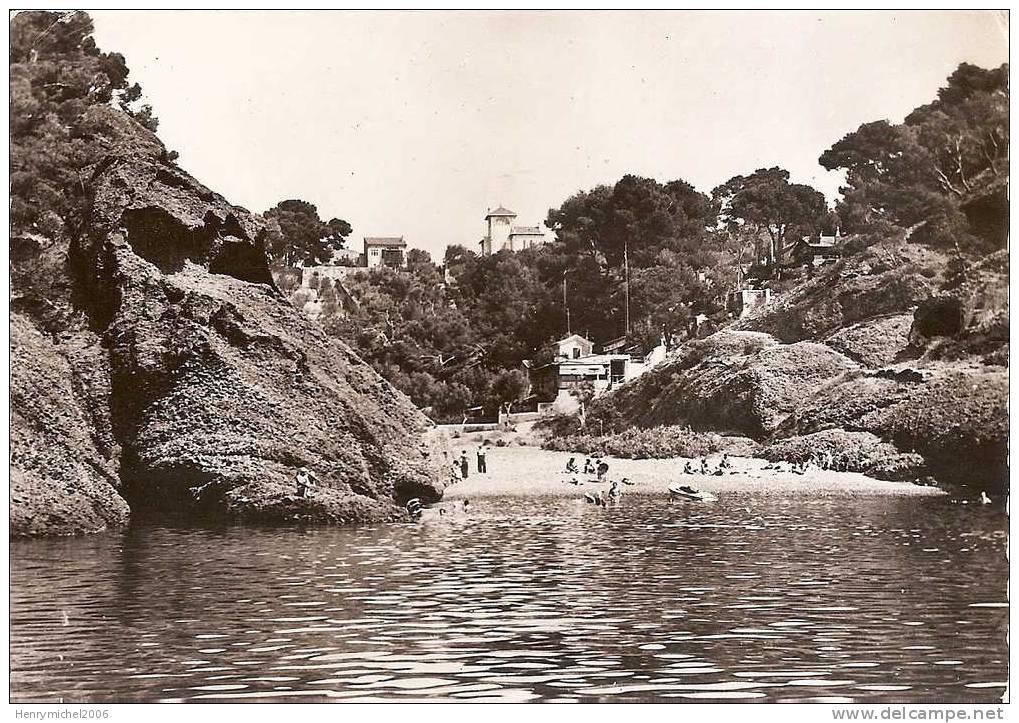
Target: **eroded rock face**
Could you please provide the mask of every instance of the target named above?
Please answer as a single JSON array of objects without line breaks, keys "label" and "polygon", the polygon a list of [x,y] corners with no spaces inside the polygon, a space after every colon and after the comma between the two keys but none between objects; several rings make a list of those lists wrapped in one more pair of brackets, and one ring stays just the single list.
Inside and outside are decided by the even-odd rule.
[{"label": "eroded rock face", "polygon": [[856,323],[876,317],[903,313],[936,293],[946,264],[945,256],[925,247],[900,240],[889,240],[868,248],[816,273],[777,298],[775,302],[734,325],[738,328],[766,332],[787,343],[806,340],[816,340]]},{"label": "eroded rock face", "polygon": [[[98,162],[91,181],[92,220],[86,234],[48,271],[66,276],[66,298],[51,299],[62,313],[26,314],[19,327],[20,347],[13,368],[29,369],[26,356],[47,360],[47,373],[20,386],[26,393],[14,399],[14,434],[21,440],[11,484],[19,491],[18,515],[12,500],[12,534],[72,533],[121,524],[127,519],[126,499],[134,512],[277,522],[296,520],[342,522],[398,518],[406,498],[437,499],[442,494],[437,453],[429,447],[426,417],[344,345],[329,337],[281,298],[271,279],[262,248],[262,219],[231,205],[167,161],[159,141],[128,119],[109,111],[110,153]],[[68,409],[67,470],[37,459],[47,439],[32,440],[32,430],[48,423],[34,399],[45,396],[56,409],[67,388],[98,389],[82,382],[78,361],[87,353],[106,381],[106,388],[79,396]],[[31,522],[68,496],[82,502],[45,529]],[[321,481],[310,498],[295,497],[295,474],[306,465]],[[38,289],[23,288],[17,302],[27,310],[38,308]],[[67,340],[87,338],[95,343],[72,347]]]},{"label": "eroded rock face", "polygon": [[761,438],[773,431],[798,404],[822,386],[858,367],[856,363],[825,345],[809,342],[783,344],[764,333],[726,330],[689,344],[676,357],[613,393],[595,401],[591,411],[596,417],[609,409],[616,410],[630,423],[646,426],[662,424],[683,424],[698,429],[740,434]]},{"label": "eroded rock face", "polygon": [[895,445],[900,451],[920,453],[933,476],[940,481],[956,483],[990,491],[1007,489],[1008,379],[1000,370],[972,365],[935,364],[925,368],[921,379],[906,375],[871,374],[847,376],[823,391],[805,399],[777,430],[778,437],[809,435],[823,430],[838,429],[868,432]]},{"label": "eroded rock face", "polygon": [[991,253],[952,281],[949,258],[935,250],[894,238],[871,246],[799,283],[768,306],[707,338],[684,343],[660,366],[594,402],[589,416],[615,428],[683,423],[700,430],[745,433],[766,444],[770,458],[806,461],[819,454],[839,466],[886,479],[915,480],[929,478],[997,492],[1007,487],[1008,389],[1008,268],[1006,252]]},{"label": "eroded rock face", "polygon": [[[96,415],[89,388],[108,389],[107,367],[98,359],[102,353],[97,345],[81,345],[79,339],[70,336],[64,341],[69,351],[78,346],[79,354],[63,354],[51,339],[22,314],[11,313],[11,429],[10,526],[14,535],[72,534],[121,526],[128,520],[128,506],[119,493],[118,451],[100,412]],[[76,370],[72,358],[82,364]]]}]

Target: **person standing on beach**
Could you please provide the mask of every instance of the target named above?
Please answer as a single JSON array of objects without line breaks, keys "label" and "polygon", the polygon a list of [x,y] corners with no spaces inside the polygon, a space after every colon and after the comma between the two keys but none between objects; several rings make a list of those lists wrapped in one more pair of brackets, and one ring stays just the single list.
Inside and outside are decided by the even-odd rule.
[{"label": "person standing on beach", "polygon": [[487,473],[487,459],[486,461],[487,450],[483,444],[477,448],[477,470],[479,474],[483,474]]},{"label": "person standing on beach", "polygon": [[462,453],[460,458],[461,474],[462,478],[467,479],[469,475],[469,464],[466,450],[462,450]]}]

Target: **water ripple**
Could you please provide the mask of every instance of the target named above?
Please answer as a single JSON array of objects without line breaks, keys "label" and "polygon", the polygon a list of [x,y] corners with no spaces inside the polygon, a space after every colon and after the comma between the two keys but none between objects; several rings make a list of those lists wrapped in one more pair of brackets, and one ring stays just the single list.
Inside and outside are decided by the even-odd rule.
[{"label": "water ripple", "polygon": [[574,500],[483,499],[447,523],[308,530],[237,528],[221,530],[144,527],[82,539],[11,542],[11,696],[13,701],[409,701],[459,700],[472,702],[719,701],[909,702],[914,701],[992,702],[1001,698],[1007,680],[1006,520],[999,511],[947,505],[936,498],[869,498],[855,501],[731,495],[708,508],[665,504],[659,497],[634,497],[604,511]]}]

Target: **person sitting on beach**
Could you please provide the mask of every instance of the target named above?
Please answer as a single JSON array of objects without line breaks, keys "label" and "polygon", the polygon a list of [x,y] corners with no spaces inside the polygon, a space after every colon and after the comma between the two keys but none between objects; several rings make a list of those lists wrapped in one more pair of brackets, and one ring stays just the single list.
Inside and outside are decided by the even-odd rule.
[{"label": "person sitting on beach", "polygon": [[296,476],[296,495],[301,498],[309,497],[309,489],[317,480],[316,476],[305,467],[301,467]]},{"label": "person sitting on beach", "polygon": [[585,475],[590,474],[594,474],[595,470],[593,462],[591,458],[586,458],[585,460],[583,472]]},{"label": "person sitting on beach", "polygon": [[602,460],[597,460],[596,468],[598,480],[599,482],[603,481],[606,474],[609,468],[608,464]]},{"label": "person sitting on beach", "polygon": [[567,473],[576,474],[579,470],[574,457],[570,457],[566,465],[565,472]]},{"label": "person sitting on beach", "polygon": [[687,460],[684,465],[683,472],[685,474],[693,474],[695,473],[694,469],[690,460]]},{"label": "person sitting on beach", "polygon": [[727,453],[723,453],[723,456],[720,464],[720,468],[727,468],[731,467],[731,463],[729,461]]},{"label": "person sitting on beach", "polygon": [[703,456],[700,461],[700,474],[705,475],[709,474],[707,458]]}]

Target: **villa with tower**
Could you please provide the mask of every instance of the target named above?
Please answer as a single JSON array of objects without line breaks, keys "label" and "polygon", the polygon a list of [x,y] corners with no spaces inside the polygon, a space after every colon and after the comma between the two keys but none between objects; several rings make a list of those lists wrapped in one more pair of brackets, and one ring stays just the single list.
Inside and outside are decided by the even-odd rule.
[{"label": "villa with tower", "polygon": [[487,226],[487,233],[480,241],[482,255],[487,256],[503,250],[516,251],[537,246],[545,243],[545,235],[540,226],[518,226],[513,224],[518,215],[504,207],[500,206],[493,210],[489,210],[485,218]]}]

